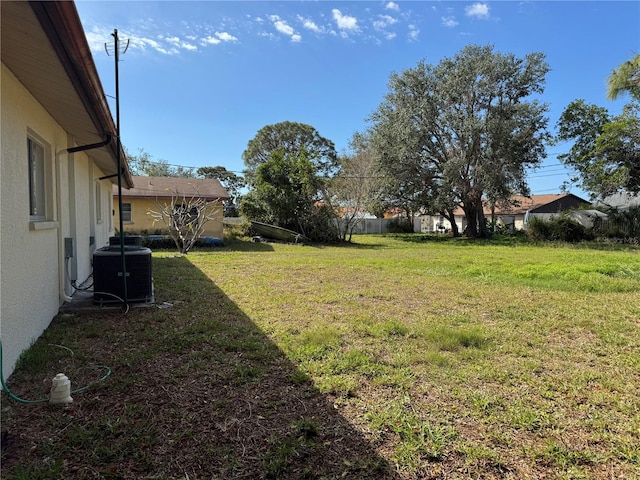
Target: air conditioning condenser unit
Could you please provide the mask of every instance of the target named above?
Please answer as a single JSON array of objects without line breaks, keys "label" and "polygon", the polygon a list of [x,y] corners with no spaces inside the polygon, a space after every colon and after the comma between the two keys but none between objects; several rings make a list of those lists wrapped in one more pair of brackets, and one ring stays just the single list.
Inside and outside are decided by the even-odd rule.
[{"label": "air conditioning condenser unit", "polygon": [[[93,255],[93,274],[94,278],[93,289],[93,298],[94,304],[122,303],[124,296],[123,273],[121,251],[120,246],[112,245],[96,250]],[[124,253],[125,257],[127,302],[132,303],[148,303],[153,301],[153,292],[151,250],[145,247],[125,245]]]}]

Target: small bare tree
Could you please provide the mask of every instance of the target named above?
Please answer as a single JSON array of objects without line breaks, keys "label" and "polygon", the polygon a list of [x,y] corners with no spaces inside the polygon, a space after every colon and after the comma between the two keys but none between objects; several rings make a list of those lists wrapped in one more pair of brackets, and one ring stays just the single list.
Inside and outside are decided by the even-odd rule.
[{"label": "small bare tree", "polygon": [[220,216],[222,205],[220,199],[208,200],[199,196],[197,191],[192,194],[181,193],[176,190],[172,192],[172,197],[170,202],[161,203],[157,202],[157,210],[149,210],[148,214],[152,216],[154,224],[160,221],[168,230],[170,236],[181,254],[187,254],[203,233],[206,223],[210,221],[217,221]]},{"label": "small bare tree", "polygon": [[341,217],[338,222],[339,234],[342,240],[351,241],[353,232],[357,225],[363,221],[365,212],[373,210],[380,201],[384,184],[384,177],[380,170],[375,154],[371,151],[363,151],[353,156],[347,157],[342,160],[341,170],[331,179],[329,187],[331,202],[335,209],[340,211]]}]

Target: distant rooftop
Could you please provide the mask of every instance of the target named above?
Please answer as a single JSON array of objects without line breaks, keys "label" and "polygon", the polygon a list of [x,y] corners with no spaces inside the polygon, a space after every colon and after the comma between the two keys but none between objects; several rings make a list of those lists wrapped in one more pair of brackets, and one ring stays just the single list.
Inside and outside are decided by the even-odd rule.
[{"label": "distant rooftop", "polygon": [[[195,194],[199,197],[209,201],[218,200],[228,200],[230,196],[217,179],[171,177],[133,176],[134,187],[122,192],[122,197],[129,197],[152,198],[165,197],[170,198],[175,194],[191,196]],[[113,194],[117,196],[117,185],[114,185]]]}]

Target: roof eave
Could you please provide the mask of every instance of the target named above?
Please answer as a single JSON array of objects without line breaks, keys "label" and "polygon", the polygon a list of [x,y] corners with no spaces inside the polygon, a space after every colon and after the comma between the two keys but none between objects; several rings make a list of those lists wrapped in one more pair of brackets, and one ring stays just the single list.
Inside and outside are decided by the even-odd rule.
[{"label": "roof eave", "polygon": [[69,1],[55,1],[51,2],[29,1],[30,5],[65,69],[67,74],[92,121],[96,130],[105,136],[111,134],[116,141],[112,141],[106,146],[117,167],[118,149],[120,154],[123,178],[127,188],[133,188],[133,180],[124,150],[117,140],[116,127],[105,97],[104,93],[86,38],[75,4]]}]

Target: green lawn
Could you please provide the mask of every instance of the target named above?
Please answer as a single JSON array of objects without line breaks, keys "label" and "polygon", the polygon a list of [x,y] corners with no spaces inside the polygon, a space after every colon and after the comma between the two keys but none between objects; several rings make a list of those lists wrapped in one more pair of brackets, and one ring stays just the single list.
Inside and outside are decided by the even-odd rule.
[{"label": "green lawn", "polygon": [[238,242],[216,250],[196,251],[183,258],[168,252],[153,252],[156,307],[132,309],[126,316],[116,313],[61,315],[27,354],[8,384],[16,394],[29,398],[42,397],[42,382],[63,370],[78,387],[101,375],[91,364],[109,365],[112,376],[75,396],[68,410],[42,404],[25,406],[3,398],[3,429],[8,431],[3,457],[3,478],[242,478],[579,479],[640,478],[640,250],[596,246],[530,245],[518,240],[474,241],[407,235],[354,237],[354,245],[326,247]]}]

